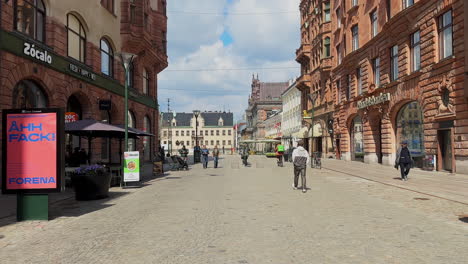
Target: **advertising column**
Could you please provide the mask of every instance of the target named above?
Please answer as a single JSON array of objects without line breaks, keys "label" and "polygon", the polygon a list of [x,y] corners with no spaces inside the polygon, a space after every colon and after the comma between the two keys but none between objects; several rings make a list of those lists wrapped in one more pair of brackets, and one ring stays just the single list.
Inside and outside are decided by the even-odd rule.
[{"label": "advertising column", "polygon": [[3,110],[3,162],[2,192],[6,194],[18,194],[18,204],[17,208],[18,220],[48,220],[48,198],[47,193],[54,192],[60,192],[63,172],[63,154],[64,118],[63,111],[59,109],[35,109],[31,110]]}]

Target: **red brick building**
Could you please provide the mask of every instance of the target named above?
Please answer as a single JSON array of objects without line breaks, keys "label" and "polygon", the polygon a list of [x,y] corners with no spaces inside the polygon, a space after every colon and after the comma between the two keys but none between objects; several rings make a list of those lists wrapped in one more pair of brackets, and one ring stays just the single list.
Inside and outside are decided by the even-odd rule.
[{"label": "red brick building", "polygon": [[[327,0],[320,0],[316,1],[302,0],[300,4],[301,18],[301,46],[296,52],[296,61],[301,64],[301,75],[297,80],[297,88],[302,92],[302,102],[303,110],[309,111],[309,115],[314,115],[314,120],[309,130],[309,134],[304,136],[307,140],[309,150],[313,152],[321,152],[326,155],[334,152],[333,143],[333,136],[328,127],[333,121],[333,117],[334,103],[332,99],[332,91],[330,85],[330,75],[332,67],[331,36],[332,38],[331,21],[331,3]],[[314,100],[313,102],[309,99],[309,95],[313,96]]]},{"label": "red brick building", "polygon": [[417,167],[430,167],[434,164],[435,169],[463,173],[468,173],[468,113],[467,52],[465,45],[467,38],[467,26],[468,2],[461,0],[332,0],[332,41],[333,69],[331,74],[335,105],[334,130],[338,156],[343,159],[361,161],[368,163],[394,164],[395,154],[401,140],[408,140]]},{"label": "red brick building", "polygon": [[[117,53],[123,51],[130,52],[138,55],[129,78],[130,90],[129,96],[130,126],[156,134],[158,129],[157,76],[167,66],[166,43],[166,0],[135,1],[131,0],[103,0],[85,4],[79,1],[63,0],[14,0],[0,2],[0,80],[0,99],[2,109],[29,107],[59,107],[76,114],[79,119],[90,118],[116,124],[124,124],[124,73]],[[93,142],[92,161],[119,162],[119,145],[117,140],[95,139]],[[142,159],[149,161],[157,143],[157,137],[130,140],[130,148],[141,151]],[[87,146],[86,140],[67,136],[67,150]]]}]

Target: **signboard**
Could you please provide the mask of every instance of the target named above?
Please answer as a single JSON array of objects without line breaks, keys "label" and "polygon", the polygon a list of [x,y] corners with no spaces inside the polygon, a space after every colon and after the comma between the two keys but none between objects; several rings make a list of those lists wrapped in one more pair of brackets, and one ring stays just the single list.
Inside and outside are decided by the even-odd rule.
[{"label": "signboard", "polygon": [[3,110],[3,120],[2,118],[3,132],[3,163],[2,192],[7,194],[18,193],[38,193],[59,192],[61,188],[61,180],[63,173],[63,155],[64,115],[62,109],[29,109],[27,110]]},{"label": "signboard", "polygon": [[381,92],[381,94],[377,96],[373,96],[365,99],[358,102],[357,103],[358,108],[361,109],[371,106],[390,101],[391,96],[390,93],[386,93],[382,94]]},{"label": "signboard", "polygon": [[36,48],[35,45],[30,43],[24,42],[24,47],[23,52],[24,54],[33,58],[41,61],[45,63],[52,64],[52,57],[47,51],[40,48]]},{"label": "signboard", "polygon": [[91,80],[96,81],[96,74],[95,74],[89,70],[87,70],[74,64],[70,63],[69,66],[69,70],[83,77],[87,78]]},{"label": "signboard", "polygon": [[65,123],[69,123],[74,122],[79,120],[79,115],[74,112],[66,112],[65,115]]},{"label": "signboard", "polygon": [[138,182],[140,179],[140,173],[139,158],[139,154],[138,150],[133,152],[124,152],[124,161],[125,165],[124,170],[124,182]]},{"label": "signboard", "polygon": [[111,100],[99,100],[99,110],[111,110]]}]

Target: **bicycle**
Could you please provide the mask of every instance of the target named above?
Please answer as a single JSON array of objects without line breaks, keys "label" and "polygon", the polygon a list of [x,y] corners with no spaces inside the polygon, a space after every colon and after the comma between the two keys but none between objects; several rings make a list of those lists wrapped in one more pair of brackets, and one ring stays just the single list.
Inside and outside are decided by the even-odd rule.
[{"label": "bicycle", "polygon": [[312,154],[312,158],[311,167],[314,168],[320,169],[322,168],[321,163],[321,153],[319,152],[315,152]]}]

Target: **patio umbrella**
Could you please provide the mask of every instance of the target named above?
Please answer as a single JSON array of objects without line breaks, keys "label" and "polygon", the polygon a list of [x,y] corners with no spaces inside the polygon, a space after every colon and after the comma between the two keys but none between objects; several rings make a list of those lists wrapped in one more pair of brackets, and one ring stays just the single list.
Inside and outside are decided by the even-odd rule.
[{"label": "patio umbrella", "polygon": [[[145,131],[130,127],[128,127],[128,131],[132,131],[131,132],[136,134],[138,136],[147,136],[154,137],[155,135],[148,132],[145,132]],[[116,125],[116,126],[121,128],[124,129],[124,125],[120,124]]]},{"label": "patio umbrella", "polygon": [[[88,161],[90,164],[91,154],[91,142],[92,138],[102,137],[103,138],[125,138],[125,131],[123,128],[91,119],[86,119],[65,124],[65,132],[72,135],[88,138]],[[129,130],[127,135],[131,138],[137,138],[138,134]]]}]

